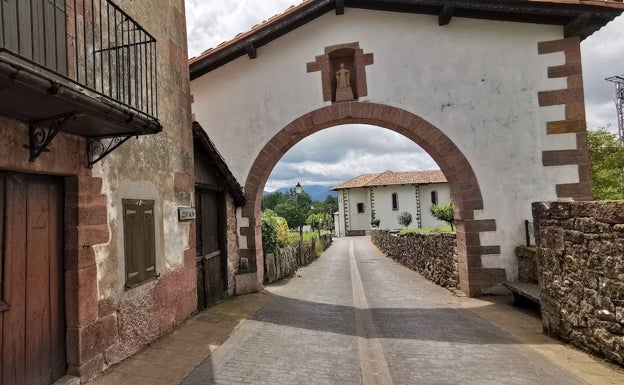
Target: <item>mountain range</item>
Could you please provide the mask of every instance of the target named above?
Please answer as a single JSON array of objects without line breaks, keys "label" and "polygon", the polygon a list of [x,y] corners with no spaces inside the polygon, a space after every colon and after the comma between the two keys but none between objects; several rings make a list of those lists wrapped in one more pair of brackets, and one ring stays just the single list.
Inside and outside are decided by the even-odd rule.
[{"label": "mountain range", "polygon": [[[337,192],[331,190],[332,187],[335,187],[332,185],[307,185],[303,187],[304,191],[310,195],[313,201],[324,201],[328,195],[335,197],[337,197]],[[275,190],[275,191],[283,193],[288,193],[289,188],[285,187]],[[264,191],[263,194],[264,195],[270,194],[271,192]]]}]

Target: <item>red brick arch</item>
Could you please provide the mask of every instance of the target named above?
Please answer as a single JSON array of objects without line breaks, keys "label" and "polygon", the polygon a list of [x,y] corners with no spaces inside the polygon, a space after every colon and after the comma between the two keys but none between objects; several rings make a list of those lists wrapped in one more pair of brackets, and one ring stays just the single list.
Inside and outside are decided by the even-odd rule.
[{"label": "red brick arch", "polygon": [[297,143],[309,135],[329,127],[346,124],[368,124],[383,127],[404,135],[420,146],[436,161],[449,182],[452,197],[455,204],[455,214],[457,226],[457,240],[461,290],[471,296],[477,296],[481,294],[482,289],[506,279],[505,269],[491,269],[483,268],[480,256],[488,254],[500,254],[500,246],[482,246],[480,240],[480,232],[497,230],[495,220],[475,220],[474,211],[484,208],[481,191],[475,174],[467,159],[457,147],[442,131],[414,114],[392,106],[363,102],[347,102],[324,107],[299,117],[284,128],[267,143],[257,156],[250,170],[245,185],[245,193],[247,202],[242,211],[242,218],[249,218],[249,227],[241,227],[241,235],[247,237],[247,250],[241,250],[242,254],[257,262],[260,283],[263,277],[263,257],[261,239],[261,223],[260,214],[263,189],[273,168],[285,153]]}]

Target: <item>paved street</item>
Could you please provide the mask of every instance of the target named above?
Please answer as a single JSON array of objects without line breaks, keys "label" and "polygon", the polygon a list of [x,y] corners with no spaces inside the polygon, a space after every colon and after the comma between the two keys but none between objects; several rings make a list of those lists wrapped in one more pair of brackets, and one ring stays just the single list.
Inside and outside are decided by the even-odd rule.
[{"label": "paved street", "polygon": [[[321,258],[303,269],[302,277],[266,288],[273,296],[266,306],[238,328],[229,338],[182,382],[187,385],[266,384],[274,385],[313,384],[527,384],[588,384],[525,344],[489,323],[461,303],[466,300],[428,282],[415,273],[387,259],[371,245],[369,237],[338,238]],[[507,318],[499,316],[501,324],[509,323]],[[527,318],[526,314],[518,313],[518,319]],[[549,343],[539,339],[532,344]]]}]

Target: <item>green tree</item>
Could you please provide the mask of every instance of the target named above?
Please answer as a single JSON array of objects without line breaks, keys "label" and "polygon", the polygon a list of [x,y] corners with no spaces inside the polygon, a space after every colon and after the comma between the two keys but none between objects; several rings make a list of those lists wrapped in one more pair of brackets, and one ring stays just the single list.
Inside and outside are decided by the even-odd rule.
[{"label": "green tree", "polygon": [[624,145],[618,140],[617,136],[603,128],[598,130],[588,130],[589,153],[591,168],[593,191],[596,200],[611,200],[624,199]]},{"label": "green tree", "polygon": [[454,230],[454,206],[452,202],[447,203],[449,204],[430,205],[430,212],[432,216],[439,220],[443,221],[447,223],[451,226],[451,230]]},{"label": "green tree", "polygon": [[338,211],[338,199],[335,197],[331,195],[327,195],[325,201],[322,203],[330,210],[329,213],[333,213],[337,211]]},{"label": "green tree", "polygon": [[278,216],[283,217],[291,228],[297,228],[306,224],[305,221],[311,210],[312,202],[312,198],[304,190],[300,195],[296,194],[295,189],[291,188],[286,194],[277,193],[269,194],[263,198],[263,207],[269,208],[273,203],[277,202],[273,208],[273,210]]},{"label": "green tree", "polygon": [[406,228],[411,224],[413,219],[412,215],[408,212],[404,212],[401,212],[397,218],[399,224]]},{"label": "green tree", "polygon": [[310,226],[313,229],[317,230],[320,238],[320,231],[323,224],[324,219],[324,215],[321,211],[317,213],[310,213],[306,219],[306,224]]},{"label": "green tree", "polygon": [[274,210],[277,205],[284,202],[289,198],[288,195],[282,193],[278,191],[274,192],[263,196],[261,208],[264,210]]},{"label": "green tree", "polygon": [[288,224],[292,228],[298,228],[299,226],[304,224],[303,220],[303,216],[299,214],[299,209],[296,202],[291,199],[289,199],[277,205],[274,210],[277,215],[284,218]]}]

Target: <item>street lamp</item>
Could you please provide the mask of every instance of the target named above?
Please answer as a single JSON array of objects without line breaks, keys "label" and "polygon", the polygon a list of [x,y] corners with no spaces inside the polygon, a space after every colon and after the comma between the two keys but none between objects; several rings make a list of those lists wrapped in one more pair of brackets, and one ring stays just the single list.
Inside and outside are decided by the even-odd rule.
[{"label": "street lamp", "polygon": [[302,240],[303,235],[302,233],[301,214],[300,194],[303,192],[303,189],[299,181],[295,187],[295,191],[297,195],[298,213],[299,225],[299,229],[300,237]]}]

